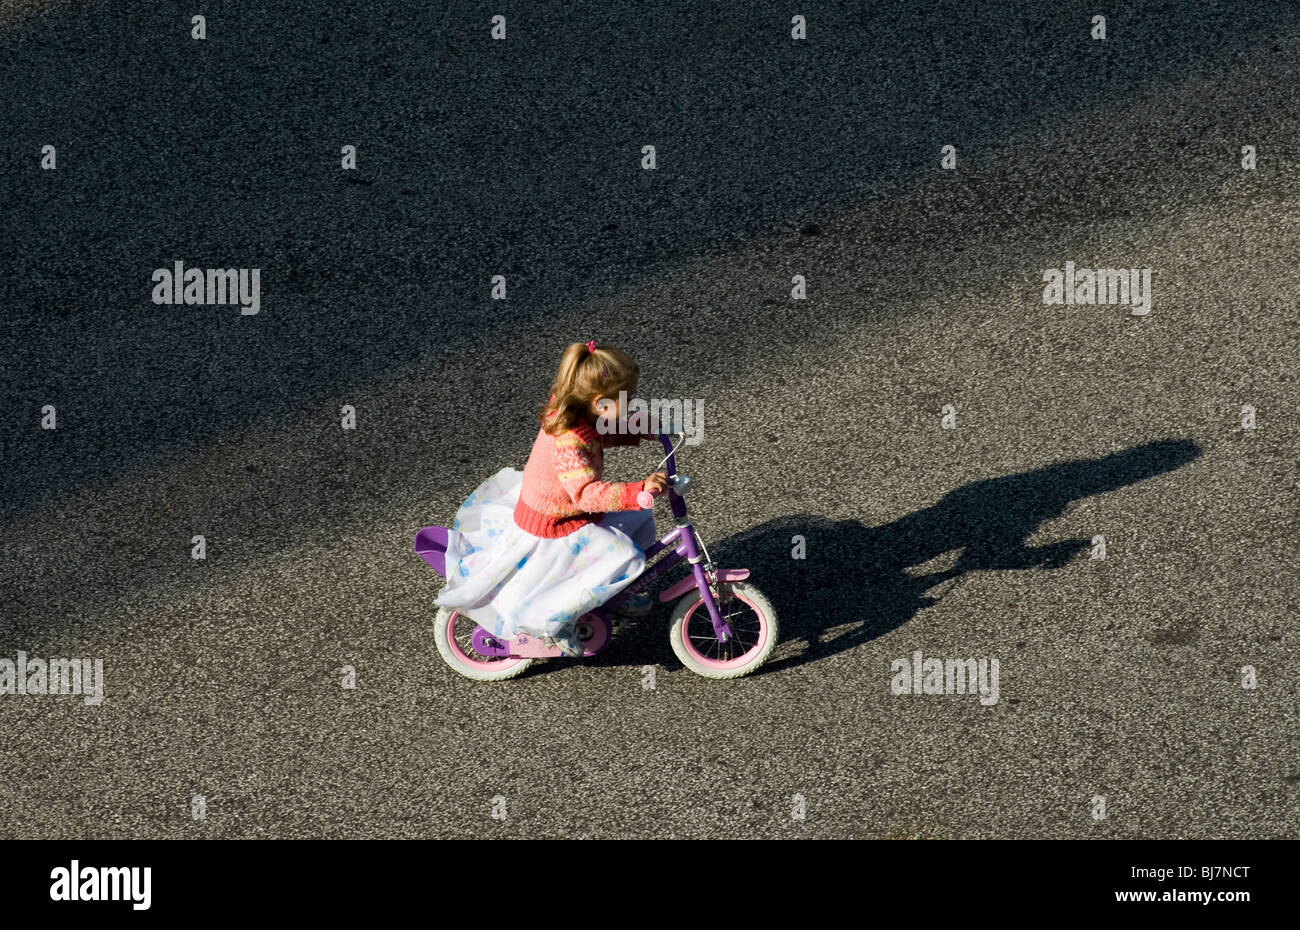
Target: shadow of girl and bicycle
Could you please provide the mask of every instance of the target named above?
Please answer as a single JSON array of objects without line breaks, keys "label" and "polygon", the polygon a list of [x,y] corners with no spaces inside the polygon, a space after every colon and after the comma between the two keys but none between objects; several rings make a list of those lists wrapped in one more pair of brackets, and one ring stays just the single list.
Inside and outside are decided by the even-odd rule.
[{"label": "shadow of girl and bicycle", "polygon": [[[930,592],[937,586],[971,572],[1039,568],[1058,570],[1093,543],[1091,537],[1064,539],[1037,546],[1026,545],[1041,524],[1062,515],[1073,501],[1119,489],[1182,466],[1201,455],[1201,447],[1192,440],[1172,439],[1143,444],[1099,458],[1068,461],[1025,472],[977,481],[953,490],[931,506],[880,526],[807,514],[779,518],[717,542],[705,539],[718,566],[751,568],[753,581],[773,603],[780,621],[782,641],[802,640],[808,646],[796,654],[767,663],[755,675],[790,668],[855,648],[905,624],[922,609],[938,602]],[[676,664],[655,622],[645,622],[634,648],[649,647],[644,660]],[[917,576],[907,571],[955,550],[961,550],[952,567]],[[793,557],[796,535],[805,538],[805,558]],[[832,639],[823,637],[827,629],[855,624]],[[627,661],[628,650],[619,649],[620,661]]]}]

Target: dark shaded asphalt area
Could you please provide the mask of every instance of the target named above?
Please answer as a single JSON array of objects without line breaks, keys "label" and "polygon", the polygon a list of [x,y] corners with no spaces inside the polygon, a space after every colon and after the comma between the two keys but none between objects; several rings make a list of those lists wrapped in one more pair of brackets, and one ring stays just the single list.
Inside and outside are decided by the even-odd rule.
[{"label": "dark shaded asphalt area", "polygon": [[[1296,837],[1300,829],[1297,469],[1300,9],[1294,2],[1148,2],[1109,9],[1106,42],[1088,36],[1095,5],[1055,0],[817,3],[805,42],[791,41],[789,5],[765,3],[366,4],[330,11],[305,2],[210,3],[203,42],[172,4],[0,2],[0,386],[0,654],[103,658],[105,701],[0,694],[0,837]],[[778,609],[783,638],[769,664],[746,680],[709,682],[682,668],[667,645],[667,609],[656,611],[590,663],[544,662],[510,683],[475,684],[442,665],[430,629],[439,578],[409,551],[420,526],[449,522],[469,490],[503,465],[522,466],[535,434],[533,415],[563,346],[576,338],[620,345],[641,361],[643,394],[705,401],[705,441],[682,452],[696,523],[719,563],[745,567]],[[1153,269],[1153,309],[1043,305],[1042,272],[1065,265]],[[261,308],[153,305],[151,273],[180,259],[188,266],[261,268]],[[892,694],[890,663],[920,650],[928,657],[1000,659],[1001,700]],[[658,457],[627,450],[610,455],[616,478],[641,478]],[[488,39],[490,13],[507,16],[507,40]],[[358,171],[339,170],[344,144],[358,146]],[[808,278],[808,301],[789,300],[794,274]],[[57,146],[57,171],[39,170],[44,144]],[[489,299],[494,274],[507,276],[508,300]],[[357,430],[339,429],[341,405],[357,408]],[[640,170],[641,146],[656,146],[658,169]],[[958,148],[957,171],[938,167],[945,144]],[[58,409],[58,430],[38,428],[45,404]],[[1258,169],[1241,170],[1241,146],[1257,147]],[[207,536],[208,559],[189,558],[194,534]]]}]

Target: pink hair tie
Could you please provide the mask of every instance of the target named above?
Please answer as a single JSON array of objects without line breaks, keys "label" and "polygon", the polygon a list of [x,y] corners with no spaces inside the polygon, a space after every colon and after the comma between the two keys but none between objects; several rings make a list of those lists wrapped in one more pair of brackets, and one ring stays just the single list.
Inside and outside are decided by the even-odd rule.
[{"label": "pink hair tie", "polygon": [[594,353],[597,347],[594,340],[586,342],[586,346],[589,352],[590,353]]}]

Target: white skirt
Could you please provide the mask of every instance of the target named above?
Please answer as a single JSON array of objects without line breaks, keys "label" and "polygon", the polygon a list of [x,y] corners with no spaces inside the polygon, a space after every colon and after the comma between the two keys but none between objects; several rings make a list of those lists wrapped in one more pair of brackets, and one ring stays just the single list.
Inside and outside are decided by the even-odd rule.
[{"label": "white skirt", "polygon": [[508,640],[521,632],[538,637],[570,633],[578,618],[614,597],[644,570],[645,555],[627,534],[616,528],[590,523],[566,536],[551,539],[534,536],[516,525],[512,517],[522,485],[523,471],[506,467],[482,483],[459,508],[450,533],[446,558],[447,583],[434,602],[439,606],[458,609],[494,636]]}]

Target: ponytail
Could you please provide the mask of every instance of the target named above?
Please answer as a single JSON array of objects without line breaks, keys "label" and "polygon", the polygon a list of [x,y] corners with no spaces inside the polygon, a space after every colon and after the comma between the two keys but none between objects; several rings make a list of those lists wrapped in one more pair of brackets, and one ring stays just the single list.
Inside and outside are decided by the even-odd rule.
[{"label": "ponytail", "polygon": [[594,343],[575,342],[566,347],[550,391],[550,397],[538,415],[542,428],[553,435],[558,435],[582,422],[593,422],[590,405],[599,397],[616,397],[620,391],[634,390],[639,376],[639,366],[622,350],[612,347],[598,346],[593,349]]}]

